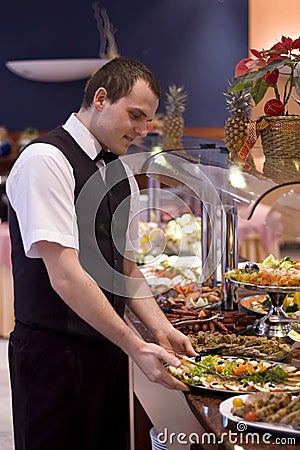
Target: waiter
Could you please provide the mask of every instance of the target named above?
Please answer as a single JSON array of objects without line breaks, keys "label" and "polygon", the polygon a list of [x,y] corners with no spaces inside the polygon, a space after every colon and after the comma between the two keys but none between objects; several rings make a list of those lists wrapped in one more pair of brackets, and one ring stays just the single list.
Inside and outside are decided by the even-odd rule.
[{"label": "waiter", "polygon": [[[73,113],[63,125],[29,144],[23,151],[14,165],[7,182],[7,191],[10,204],[10,227],[14,283],[16,324],[9,341],[9,353],[15,444],[17,450],[62,450],[125,449],[127,440],[128,414],[127,355],[131,357],[149,379],[171,389],[187,390],[186,386],[171,376],[163,367],[163,362],[177,367],[180,363],[173,353],[195,355],[188,338],[173,328],[158,307],[132,256],[138,237],[136,217],[138,188],[128,168],[117,156],[124,155],[135,138],[146,135],[147,123],[154,118],[160,95],[160,87],[153,74],[141,62],[125,57],[119,57],[110,61],[91,77],[86,86],[79,113]],[[158,345],[146,343],[133,333],[123,320],[125,303],[156,337]],[[112,437],[107,432],[112,429],[117,430]]]}]

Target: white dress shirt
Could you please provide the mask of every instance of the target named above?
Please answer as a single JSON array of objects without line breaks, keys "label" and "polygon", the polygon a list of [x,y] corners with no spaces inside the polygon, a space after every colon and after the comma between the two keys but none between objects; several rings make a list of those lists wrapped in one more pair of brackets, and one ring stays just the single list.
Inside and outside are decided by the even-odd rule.
[{"label": "white dress shirt", "polygon": [[[9,200],[17,215],[26,256],[34,258],[40,257],[35,243],[42,240],[58,243],[65,247],[70,247],[79,250],[78,232],[74,200],[75,181],[72,167],[62,152],[53,145],[42,143],[33,143],[22,152],[13,166],[6,183],[6,190]],[[139,190],[136,180],[127,165],[123,163],[131,188],[131,196],[126,251],[132,251],[139,248],[138,218],[139,206]],[[94,159],[101,149],[100,144],[80,121],[72,114],[63,126],[92,160]],[[105,173],[105,164],[100,160],[97,164],[104,179]]]}]

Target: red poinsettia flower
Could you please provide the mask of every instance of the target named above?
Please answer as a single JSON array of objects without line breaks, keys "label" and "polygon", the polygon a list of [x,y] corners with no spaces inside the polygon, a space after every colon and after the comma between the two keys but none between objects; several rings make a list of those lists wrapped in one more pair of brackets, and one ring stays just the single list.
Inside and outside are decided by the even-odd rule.
[{"label": "red poinsettia flower", "polygon": [[265,74],[263,78],[269,86],[275,86],[278,80],[279,75],[279,71],[280,70],[276,69],[272,72],[269,72],[269,71]]},{"label": "red poinsettia flower", "polygon": [[264,67],[265,63],[264,64],[263,60],[257,59],[259,60],[254,60],[250,58],[244,58],[236,65],[235,72],[235,76],[240,76],[248,73],[254,69],[258,67]]},{"label": "red poinsettia flower", "polygon": [[257,58],[262,58],[264,56],[264,52],[263,51],[261,52],[255,49],[250,49],[250,52]]},{"label": "red poinsettia flower", "polygon": [[281,42],[276,43],[271,49],[272,50],[274,50],[279,53],[287,54],[293,50],[298,49],[299,49],[300,45],[300,37],[295,40],[293,40],[284,36],[282,36]]},{"label": "red poinsettia flower", "polygon": [[[236,65],[234,78],[229,91],[234,92],[238,92],[246,89],[250,89],[250,93],[256,105],[261,101],[269,88],[274,89],[276,99],[286,106],[292,94],[292,89],[300,85],[300,70],[297,69],[300,67],[300,36],[294,40],[290,37],[282,36],[281,41],[276,43],[269,49],[255,50],[257,49],[250,49],[251,55],[257,59],[249,58],[244,58]],[[286,76],[282,99],[278,87],[279,74],[284,67]]]}]

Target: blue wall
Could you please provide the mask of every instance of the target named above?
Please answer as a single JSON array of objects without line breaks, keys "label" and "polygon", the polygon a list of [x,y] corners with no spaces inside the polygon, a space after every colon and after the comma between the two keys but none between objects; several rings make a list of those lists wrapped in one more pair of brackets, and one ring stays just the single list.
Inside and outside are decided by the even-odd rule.
[{"label": "blue wall", "polygon": [[[162,85],[163,93],[170,84],[184,85],[189,95],[185,117],[185,124],[189,127],[222,127],[227,116],[223,93],[226,89],[227,80],[233,76],[234,67],[237,61],[248,54],[248,0],[152,0],[148,2],[141,0],[100,0],[99,6],[106,9],[113,24],[117,30],[116,39],[120,53],[140,59],[154,71]],[[27,80],[11,73],[5,66],[5,61],[23,59],[72,58],[76,57],[93,58],[98,56],[100,41],[91,1],[83,0],[52,0],[48,2],[37,0],[5,2],[1,9],[0,46],[0,93],[1,102],[0,125],[6,126],[9,131],[17,131],[29,126],[34,126],[41,130],[49,130],[65,120],[71,112],[79,108],[85,81],[79,81],[67,83],[44,83]],[[159,111],[163,111],[164,96]]]}]

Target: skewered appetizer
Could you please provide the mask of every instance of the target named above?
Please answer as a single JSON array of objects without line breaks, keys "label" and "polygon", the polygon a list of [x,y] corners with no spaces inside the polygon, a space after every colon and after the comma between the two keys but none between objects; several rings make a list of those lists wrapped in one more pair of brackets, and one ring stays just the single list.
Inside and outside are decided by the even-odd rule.
[{"label": "skewered appetizer", "polygon": [[171,374],[186,384],[204,389],[209,389],[221,391],[254,392],[260,391],[265,392],[300,392],[300,371],[294,366],[286,364],[282,364],[269,361],[251,358],[233,357],[222,357],[218,355],[208,355],[203,357],[192,358],[182,357],[182,364],[177,368],[171,366],[167,367]]},{"label": "skewered appetizer", "polygon": [[247,397],[244,402],[243,399],[235,398],[233,400],[233,407],[230,409],[232,414],[248,421],[254,421],[286,424],[295,427],[300,427],[300,394],[293,399],[291,393],[267,393],[256,393]]},{"label": "skewered appetizer", "polygon": [[200,335],[189,335],[190,340],[196,352],[203,354],[204,353],[218,353],[219,355],[251,357],[257,357],[266,360],[278,361],[283,359],[288,356],[291,351],[291,346],[275,338],[269,338],[265,336],[250,336],[230,334],[211,333],[207,332]]}]

